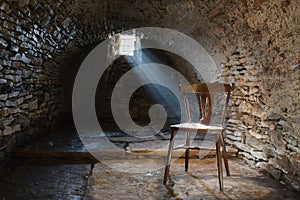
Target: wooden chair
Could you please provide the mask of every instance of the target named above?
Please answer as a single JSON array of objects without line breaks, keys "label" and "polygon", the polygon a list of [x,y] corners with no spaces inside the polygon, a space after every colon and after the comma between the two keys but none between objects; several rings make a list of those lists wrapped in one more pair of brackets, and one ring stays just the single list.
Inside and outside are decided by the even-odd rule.
[{"label": "wooden chair", "polygon": [[[177,148],[185,148],[185,171],[188,172],[189,156],[189,149],[204,149],[198,146],[192,146],[190,139],[190,132],[195,132],[201,134],[205,134],[210,133],[215,134],[216,138],[216,143],[215,147],[217,156],[217,162],[219,182],[220,190],[223,191],[223,181],[222,158],[223,158],[226,170],[227,176],[230,176],[228,161],[226,153],[226,148],[223,133],[224,129],[223,124],[226,113],[231,91],[234,87],[227,84],[217,83],[212,83],[208,84],[194,84],[186,86],[180,86],[180,91],[184,93],[184,101],[186,110],[187,118],[187,123],[183,123],[179,124],[171,125],[171,135],[164,177],[164,184],[166,184],[169,177],[169,173],[172,155],[174,148],[175,135],[179,132],[186,132],[186,144],[176,147]],[[222,110],[221,117],[219,125],[211,125],[211,120],[213,109],[213,104],[214,96],[218,93],[223,93],[223,96],[226,96],[224,104]],[[198,96],[200,101],[201,109],[202,113],[202,117],[199,122],[195,123],[191,123],[191,116],[189,102],[187,94],[194,94]]]}]

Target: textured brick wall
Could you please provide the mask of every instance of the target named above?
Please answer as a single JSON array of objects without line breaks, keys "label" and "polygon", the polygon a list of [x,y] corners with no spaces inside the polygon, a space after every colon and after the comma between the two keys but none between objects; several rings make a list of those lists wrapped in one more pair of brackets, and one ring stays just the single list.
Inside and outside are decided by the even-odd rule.
[{"label": "textured brick wall", "polygon": [[18,1],[1,1],[0,40],[0,109],[0,157],[11,151],[19,137],[36,133],[43,129],[48,129],[54,124],[57,114],[61,112],[65,101],[61,91],[65,89],[64,82],[68,76],[68,72],[76,70],[78,62],[73,62],[82,51],[107,38],[108,34],[135,27],[156,26],[174,29],[189,35],[200,43],[214,58],[218,67],[217,74],[222,81],[235,83],[239,86],[234,95],[228,122],[228,142],[240,149],[240,153],[249,164],[267,171],[277,178],[299,188],[299,148],[300,117],[299,108],[299,69],[299,5],[297,1],[289,0],[217,1],[179,0],[149,1],[144,0],[132,1],[119,0],[105,1],[45,1],[22,0]]}]

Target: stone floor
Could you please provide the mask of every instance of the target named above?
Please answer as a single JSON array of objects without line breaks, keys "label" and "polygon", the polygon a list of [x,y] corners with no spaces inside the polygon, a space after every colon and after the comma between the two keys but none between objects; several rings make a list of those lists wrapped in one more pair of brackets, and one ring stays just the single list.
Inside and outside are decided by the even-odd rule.
[{"label": "stone floor", "polygon": [[[82,144],[75,131],[72,127],[66,127],[54,132],[41,140],[35,142],[23,149],[17,151],[11,162],[0,171],[0,200],[9,199],[91,199],[99,200],[116,199],[138,200],[143,199],[162,199],[263,199],[298,199],[299,194],[286,186],[268,176],[251,169],[240,159],[235,156],[234,150],[230,150],[231,156],[229,162],[232,176],[224,178],[224,192],[219,192],[216,164],[213,152],[204,152],[207,158],[201,159],[191,159],[190,172],[185,174],[183,160],[180,156],[182,152],[175,153],[171,168],[171,179],[166,187],[162,183],[167,140],[161,135],[145,139],[129,137],[117,132],[111,132],[107,135],[114,144],[120,147],[117,152],[98,152],[102,159],[100,163],[94,158],[90,154]],[[105,143],[104,138],[98,138],[91,142],[99,148]],[[199,156],[198,152],[194,152],[194,157]]]},{"label": "stone floor", "polygon": [[[231,158],[229,162],[232,176],[224,178],[224,191],[220,193],[218,182],[216,163],[215,158],[207,158],[205,159],[192,159],[189,173],[184,173],[184,159],[179,159],[174,162],[171,167],[171,180],[166,188],[162,183],[163,175],[163,169],[150,172],[138,173],[133,173],[123,172],[111,168],[101,163],[95,165],[91,179],[88,194],[87,192],[88,199],[147,199],[151,200],[164,199],[247,199],[268,199],[272,200],[291,199],[298,199],[299,194],[289,189],[285,186],[266,175],[264,175],[248,167],[239,159],[235,158]],[[119,160],[112,160],[109,166],[117,165],[121,163],[129,168],[147,167],[148,162],[150,166],[156,161],[148,159],[135,160],[123,162]]]},{"label": "stone floor", "polygon": [[39,200],[62,199],[72,199],[77,200],[85,198],[89,175],[91,174],[91,164],[72,163],[61,160],[29,158],[30,159],[13,158],[13,159],[6,168],[0,171],[0,200],[32,200],[30,199]]}]

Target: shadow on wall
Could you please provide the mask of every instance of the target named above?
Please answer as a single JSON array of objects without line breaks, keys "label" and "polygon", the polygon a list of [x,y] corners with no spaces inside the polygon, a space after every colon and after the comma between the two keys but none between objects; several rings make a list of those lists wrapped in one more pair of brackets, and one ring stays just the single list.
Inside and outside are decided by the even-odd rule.
[{"label": "shadow on wall", "polygon": [[[155,84],[147,84],[139,88],[133,93],[129,102],[124,102],[124,105],[129,103],[130,114],[133,121],[140,125],[146,125],[150,122],[149,113],[149,108],[155,104],[161,104],[165,109],[168,116],[164,127],[167,128],[170,124],[179,122],[181,118],[180,114],[181,112],[179,103],[174,94],[165,87]],[[136,58],[133,56],[121,56],[110,65],[106,70],[98,83],[95,100],[95,105],[98,118],[100,124],[109,129],[118,129],[118,128],[114,121],[111,110],[111,97],[113,89],[120,78],[132,68],[139,65]],[[165,52],[161,50],[152,49],[142,50],[142,64],[153,63],[163,64],[173,68],[185,76],[191,83],[199,80],[193,72],[194,71],[192,65],[184,61],[184,59],[169,52]],[[76,76],[81,64],[89,53],[96,45],[90,45],[72,57],[77,59],[67,59],[63,73],[64,88],[65,94],[65,120],[70,123],[73,121],[72,112],[72,96],[73,86]],[[174,79],[179,82],[175,76]]]}]

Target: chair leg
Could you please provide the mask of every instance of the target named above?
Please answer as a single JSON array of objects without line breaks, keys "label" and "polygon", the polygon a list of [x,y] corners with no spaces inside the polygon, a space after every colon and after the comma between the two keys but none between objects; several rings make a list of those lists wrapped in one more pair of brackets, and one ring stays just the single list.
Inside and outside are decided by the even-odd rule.
[{"label": "chair leg", "polygon": [[223,191],[223,177],[222,162],[222,155],[220,151],[221,144],[220,146],[220,144],[221,142],[219,138],[216,144],[217,161],[218,172],[218,176],[219,180],[220,191]]},{"label": "chair leg", "polygon": [[225,141],[222,133],[221,136],[221,141],[223,149],[222,153],[223,155],[224,163],[227,177],[228,176],[230,176],[230,173],[228,161],[227,153]]},{"label": "chair leg", "polygon": [[185,154],[185,172],[188,172],[189,162],[189,149],[186,149]]},{"label": "chair leg", "polygon": [[[185,172],[188,172],[189,162],[189,149],[186,149],[185,154]],[[186,134],[186,145],[188,148],[191,144],[190,139],[190,134],[188,131]]]},{"label": "chair leg", "polygon": [[227,154],[226,147],[224,144],[223,149],[223,155],[224,163],[227,177],[228,176],[230,176],[230,172],[229,167]]},{"label": "chair leg", "polygon": [[171,136],[170,140],[168,153],[167,157],[167,161],[165,169],[164,178],[163,183],[166,184],[167,182],[168,176],[169,178],[169,173],[171,161],[173,149],[175,137],[175,134],[176,132],[172,130],[171,132]]}]

